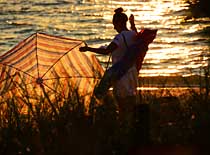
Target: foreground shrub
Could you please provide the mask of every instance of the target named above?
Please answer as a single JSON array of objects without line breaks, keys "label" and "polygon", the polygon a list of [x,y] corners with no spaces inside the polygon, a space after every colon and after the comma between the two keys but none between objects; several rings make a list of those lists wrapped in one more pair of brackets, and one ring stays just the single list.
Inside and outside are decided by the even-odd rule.
[{"label": "foreground shrub", "polygon": [[170,90],[165,89],[166,93],[161,91],[153,92],[145,91],[141,93],[141,99],[135,110],[135,119],[132,127],[124,125],[118,119],[118,114],[117,105],[112,96],[107,97],[102,103],[93,109],[91,113],[87,114],[84,104],[77,94],[73,94],[64,100],[59,98],[50,104],[44,103],[42,98],[32,109],[32,105],[28,102],[24,102],[28,109],[26,113],[22,113],[23,106],[19,105],[14,99],[9,99],[5,104],[1,103],[0,132],[0,154],[7,154],[11,155],[24,154],[41,154],[39,155],[67,154],[98,155],[117,154],[121,155],[133,152],[144,146],[165,145],[193,145],[204,146],[210,144],[210,117],[209,110],[210,100],[206,97],[205,93],[194,92],[190,89],[181,95],[177,96],[171,94]]}]

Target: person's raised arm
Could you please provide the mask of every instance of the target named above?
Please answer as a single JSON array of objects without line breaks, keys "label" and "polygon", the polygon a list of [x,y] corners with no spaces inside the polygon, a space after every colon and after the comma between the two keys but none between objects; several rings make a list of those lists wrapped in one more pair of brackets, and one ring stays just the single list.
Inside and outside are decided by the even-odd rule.
[{"label": "person's raised arm", "polygon": [[136,30],[134,19],[134,15],[132,13],[129,18],[130,26],[131,24],[131,29],[137,33],[137,28]]},{"label": "person's raised arm", "polygon": [[105,55],[110,53],[116,49],[117,47],[117,45],[113,42],[112,42],[105,48],[95,48],[86,46],[82,47],[81,46],[79,50],[82,52],[84,52],[88,51],[93,52],[99,54],[104,54]]}]

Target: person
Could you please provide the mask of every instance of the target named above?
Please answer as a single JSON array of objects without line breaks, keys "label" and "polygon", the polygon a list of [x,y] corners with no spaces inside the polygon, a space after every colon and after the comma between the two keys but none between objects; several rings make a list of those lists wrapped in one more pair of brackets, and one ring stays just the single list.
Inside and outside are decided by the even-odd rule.
[{"label": "person", "polygon": [[[122,8],[117,8],[113,17],[112,21],[114,28],[118,33],[111,42],[106,48],[95,48],[87,46],[79,48],[81,52],[90,51],[95,53],[107,55],[111,52],[112,58],[112,63],[113,65],[119,61],[123,56],[127,50],[127,46],[131,45],[134,43],[136,34],[137,32],[134,21],[134,17],[132,14],[128,20],[128,16],[124,13]],[[126,117],[130,120],[131,115],[133,115],[133,109],[136,103],[137,90],[136,90],[138,82],[138,72],[135,64],[114,84],[113,89],[113,93],[117,101],[119,109],[119,120],[123,120],[127,119],[124,117]],[[131,29],[130,31],[127,27],[127,22],[129,20],[131,25]]]}]

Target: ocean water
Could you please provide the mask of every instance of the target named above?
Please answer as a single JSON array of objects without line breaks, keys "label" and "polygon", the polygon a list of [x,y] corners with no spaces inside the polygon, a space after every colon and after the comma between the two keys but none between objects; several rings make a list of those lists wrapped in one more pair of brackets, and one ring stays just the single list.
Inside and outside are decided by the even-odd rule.
[{"label": "ocean water", "polygon": [[[116,7],[123,7],[127,15],[134,14],[137,28],[140,29],[144,27],[158,29],[157,37],[149,47],[149,50],[145,58],[143,66],[139,76],[156,76],[160,75],[167,76],[176,76],[180,75],[184,76],[193,75],[198,75],[203,74],[203,70],[208,69],[210,62],[210,34],[208,33],[210,30],[210,18],[207,17],[185,20],[190,15],[189,6],[184,0],[113,0],[0,0],[0,54],[5,53],[25,38],[36,32],[42,32],[50,34],[84,40],[89,46],[97,47],[108,44],[116,34],[112,24],[112,16]],[[97,55],[102,65],[105,65],[109,57]]]}]

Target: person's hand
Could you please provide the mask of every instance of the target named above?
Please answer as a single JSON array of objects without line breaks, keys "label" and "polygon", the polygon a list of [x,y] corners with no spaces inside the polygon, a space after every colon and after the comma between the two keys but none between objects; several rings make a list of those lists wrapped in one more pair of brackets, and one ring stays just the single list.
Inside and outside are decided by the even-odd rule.
[{"label": "person's hand", "polygon": [[129,18],[129,21],[132,26],[134,23],[134,15],[132,13]]},{"label": "person's hand", "polygon": [[88,51],[88,46],[83,46],[85,47],[81,47],[79,48],[80,52],[84,52]]},{"label": "person's hand", "polygon": [[135,26],[134,19],[134,15],[132,13],[129,18],[130,26],[131,24],[131,29],[137,33],[137,30]]}]

